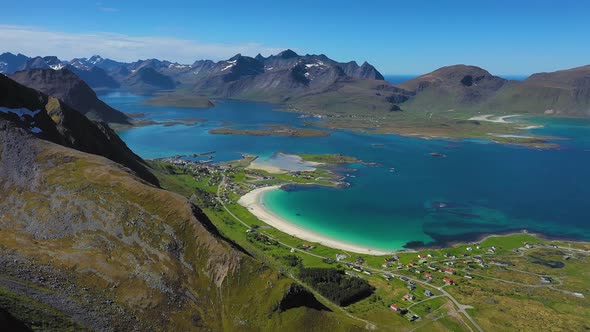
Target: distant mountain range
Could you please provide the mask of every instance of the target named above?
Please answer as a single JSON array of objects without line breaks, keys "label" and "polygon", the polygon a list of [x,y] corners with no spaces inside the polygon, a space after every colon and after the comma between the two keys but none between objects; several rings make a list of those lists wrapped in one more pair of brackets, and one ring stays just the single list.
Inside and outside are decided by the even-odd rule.
[{"label": "distant mountain range", "polygon": [[123,88],[141,93],[168,90],[215,98],[235,98],[267,101],[286,104],[305,111],[334,112],[342,107],[353,113],[404,111],[437,111],[460,110],[472,112],[520,112],[572,116],[590,116],[590,65],[556,72],[535,74],[521,82],[503,79],[479,67],[462,65],[449,66],[396,85],[384,81],[383,75],[374,67],[366,62],[359,66],[355,61],[343,63],[333,60],[324,55],[299,55],[290,49],[275,55],[250,57],[239,54],[224,61],[199,60],[190,65],[155,59],[141,60],[130,63],[118,62],[95,55],[89,58],[80,58],[64,61],[52,56],[30,58],[21,54],[3,53],[0,57],[0,72],[10,75],[18,71],[40,68],[72,71],[94,89],[110,88]]},{"label": "distant mountain range", "polygon": [[[239,92],[269,89],[268,82],[279,80],[279,88],[296,87],[307,87],[311,89],[328,85],[338,80],[349,79],[372,79],[383,80],[383,76],[371,65],[365,62],[360,67],[356,62],[340,63],[330,59],[324,55],[297,55],[293,50],[286,50],[275,56],[265,57],[259,55],[254,58],[243,56],[239,54],[225,61],[214,62],[210,60],[195,61],[192,65],[175,63],[156,59],[141,60],[130,63],[118,62],[95,55],[89,58],[76,58],[69,61],[63,61],[53,56],[31,58],[20,54],[5,53],[0,56],[0,73],[9,75],[19,71],[33,69],[68,69],[84,80],[93,88],[114,88],[121,87],[142,91],[151,90],[174,89],[178,86],[194,86],[198,90],[216,90],[219,94],[231,96]],[[256,87],[235,86],[229,87],[214,86],[214,85],[239,81],[247,77],[256,78],[253,82]]]}]

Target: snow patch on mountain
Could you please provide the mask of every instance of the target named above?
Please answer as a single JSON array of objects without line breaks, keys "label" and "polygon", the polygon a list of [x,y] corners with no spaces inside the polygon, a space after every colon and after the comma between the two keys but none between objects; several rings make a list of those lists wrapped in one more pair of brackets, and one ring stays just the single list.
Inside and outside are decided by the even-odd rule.
[{"label": "snow patch on mountain", "polygon": [[0,107],[0,112],[7,114],[10,113],[15,114],[20,117],[20,119],[24,121],[25,120],[24,116],[28,116],[33,117],[41,111],[41,110],[32,111],[26,108],[21,108],[13,109],[5,107]]},{"label": "snow patch on mountain", "polygon": [[317,62],[310,64],[305,64],[306,69],[307,68],[316,67],[320,67],[324,66],[324,63],[321,61],[317,61]]},{"label": "snow patch on mountain", "polygon": [[64,68],[65,66],[65,64],[61,63],[53,65],[50,66],[50,68],[54,70],[60,70]]},{"label": "snow patch on mountain", "polygon": [[169,63],[168,68],[173,68],[180,69],[189,68],[192,66],[188,65],[184,65],[176,63],[172,63],[174,64],[170,64]]},{"label": "snow patch on mountain", "polygon": [[222,71],[224,71],[231,68],[235,66],[237,62],[237,60],[233,60],[231,61],[227,61],[225,62],[230,64],[228,65],[221,70]]}]

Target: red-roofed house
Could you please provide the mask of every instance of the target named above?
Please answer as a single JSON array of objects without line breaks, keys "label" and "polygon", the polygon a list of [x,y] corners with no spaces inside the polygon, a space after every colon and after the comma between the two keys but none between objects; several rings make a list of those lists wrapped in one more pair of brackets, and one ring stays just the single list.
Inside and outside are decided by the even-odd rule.
[{"label": "red-roofed house", "polygon": [[444,282],[449,285],[453,285],[456,283],[453,280],[447,277],[443,278]]},{"label": "red-roofed house", "polygon": [[455,271],[451,269],[447,269],[446,268],[445,273],[453,275],[454,273],[455,275]]},{"label": "red-roofed house", "polygon": [[395,311],[399,311],[400,310],[399,306],[395,304],[391,304],[390,307],[391,309]]},{"label": "red-roofed house", "polygon": [[425,278],[430,279],[432,278],[432,274],[429,272],[427,272],[423,275],[425,275]]}]

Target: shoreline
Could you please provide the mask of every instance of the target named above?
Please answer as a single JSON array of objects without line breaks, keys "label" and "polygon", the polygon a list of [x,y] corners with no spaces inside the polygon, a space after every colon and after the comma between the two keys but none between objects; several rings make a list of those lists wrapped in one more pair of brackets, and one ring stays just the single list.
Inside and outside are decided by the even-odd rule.
[{"label": "shoreline", "polygon": [[333,239],[316,233],[295,225],[271,212],[264,205],[262,201],[262,195],[266,192],[278,189],[282,187],[282,185],[271,186],[254,189],[243,196],[238,200],[238,204],[243,205],[246,209],[260,220],[269,225],[286,234],[293,236],[302,240],[317,243],[332,248],[362,254],[379,256],[393,254],[396,250],[388,251],[378,250],[364,247]]},{"label": "shoreline", "polygon": [[352,253],[380,256],[389,255],[402,252],[406,253],[411,252],[417,252],[423,250],[439,250],[452,248],[463,245],[478,243],[494,237],[500,237],[514,235],[530,235],[548,241],[563,241],[584,243],[588,242],[578,239],[574,239],[566,237],[552,236],[540,232],[523,229],[519,231],[513,230],[507,230],[506,232],[490,233],[483,233],[471,240],[450,241],[445,244],[432,246],[426,245],[396,250],[387,251],[369,248],[334,239],[300,227],[277,215],[267,209],[262,201],[263,194],[269,191],[280,189],[283,185],[273,185],[252,190],[243,196],[238,200],[238,204],[246,208],[251,213],[261,221],[274,228],[286,234],[297,238],[303,241],[307,241],[320,244],[330,248],[337,249]]}]

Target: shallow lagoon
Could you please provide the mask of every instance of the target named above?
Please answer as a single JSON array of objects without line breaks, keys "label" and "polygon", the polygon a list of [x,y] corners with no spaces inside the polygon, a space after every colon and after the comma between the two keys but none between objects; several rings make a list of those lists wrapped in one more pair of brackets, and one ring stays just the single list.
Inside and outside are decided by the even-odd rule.
[{"label": "shallow lagoon", "polygon": [[[473,240],[484,234],[526,230],[558,237],[590,240],[590,135],[590,121],[565,119],[527,119],[533,122],[543,123],[546,127],[531,130],[536,133],[565,137],[559,149],[543,150],[498,144],[480,140],[426,140],[395,135],[370,135],[338,130],[328,137],[301,138],[265,136],[211,135],[208,130],[225,126],[250,127],[262,124],[284,124],[301,127],[308,119],[299,118],[298,114],[273,111],[276,107],[268,104],[238,101],[220,101],[217,107],[209,109],[192,109],[141,105],[142,98],[122,91],[99,96],[115,108],[131,113],[143,112],[149,120],[168,121],[185,118],[204,118],[209,120],[192,126],[180,125],[152,125],[119,132],[122,138],[136,153],[145,158],[216,151],[214,160],[219,161],[239,158],[241,153],[256,154],[267,160],[277,152],[294,153],[341,153],[380,164],[380,168],[352,164],[347,181],[353,184],[347,189],[308,187],[293,191],[273,191],[264,196],[265,204],[277,214],[301,226],[330,237],[376,249],[391,250],[420,245],[441,245],[454,241]],[[443,152],[447,158],[429,156],[431,152]]]}]

